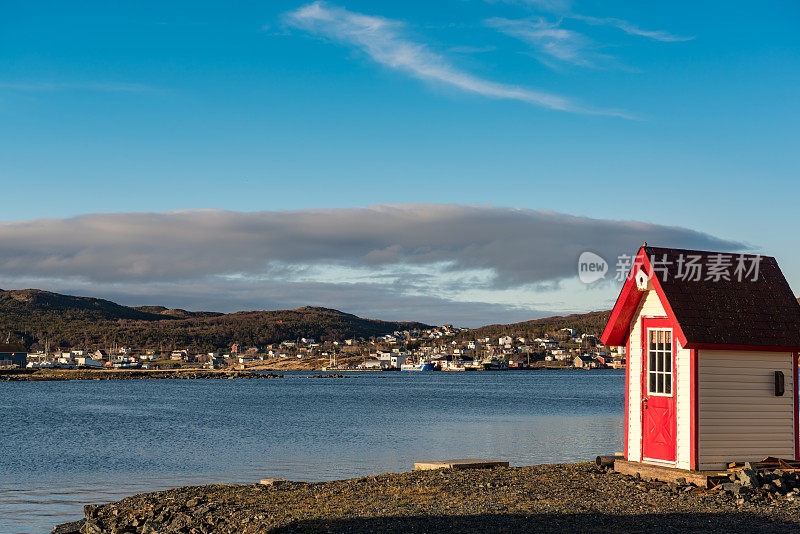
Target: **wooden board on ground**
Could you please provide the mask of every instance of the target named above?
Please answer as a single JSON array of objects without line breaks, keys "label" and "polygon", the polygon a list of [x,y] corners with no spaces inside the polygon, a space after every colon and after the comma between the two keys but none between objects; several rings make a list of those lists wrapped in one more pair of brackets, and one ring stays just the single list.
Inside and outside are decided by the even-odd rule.
[{"label": "wooden board on ground", "polygon": [[455,459],[457,460],[430,461],[414,462],[414,470],[452,469],[469,469],[482,468],[509,467],[509,462],[503,461],[480,459]]},{"label": "wooden board on ground", "polygon": [[623,474],[632,475],[639,473],[641,477],[648,477],[665,482],[674,482],[676,479],[683,478],[688,482],[701,487],[707,487],[708,477],[721,476],[719,475],[727,476],[726,472],[714,471],[693,471],[664,466],[660,466],[630,461],[622,459],[617,459],[614,464],[614,470]]},{"label": "wooden board on ground", "polygon": [[[756,462],[751,462],[751,466],[756,470],[769,469],[779,469],[785,471],[796,471],[800,470],[800,461],[794,460],[771,457],[765,457],[762,461]],[[728,471],[736,471],[741,470],[744,466],[744,462],[732,462],[728,464]]]}]

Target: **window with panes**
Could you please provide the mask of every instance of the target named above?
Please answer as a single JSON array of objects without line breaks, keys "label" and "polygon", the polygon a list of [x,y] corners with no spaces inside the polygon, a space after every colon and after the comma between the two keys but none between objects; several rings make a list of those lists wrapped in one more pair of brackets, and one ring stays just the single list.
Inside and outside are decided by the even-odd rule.
[{"label": "window with panes", "polygon": [[649,364],[648,369],[648,390],[650,394],[672,395],[672,374],[673,370],[672,353],[672,334],[671,330],[663,330],[651,329],[648,333],[649,340],[648,347]]}]

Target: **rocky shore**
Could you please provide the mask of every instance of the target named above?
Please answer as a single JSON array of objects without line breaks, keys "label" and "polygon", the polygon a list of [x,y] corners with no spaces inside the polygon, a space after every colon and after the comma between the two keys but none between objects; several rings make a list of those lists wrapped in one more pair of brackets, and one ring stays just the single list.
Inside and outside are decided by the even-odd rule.
[{"label": "rocky shore", "polygon": [[800,532],[800,503],[770,490],[754,489],[747,500],[732,488],[708,490],[684,484],[652,481],[601,469],[587,463],[511,468],[419,471],[320,483],[276,482],[270,485],[222,485],[189,487],[133,496],[111,504],[85,506],[85,519],[56,527],[57,534],[150,533],[183,533],[340,532],[357,533],[380,532],[457,532],[461,533],[514,532],[676,532]]},{"label": "rocky shore", "polygon": [[147,379],[253,379],[282,378],[284,375],[268,373],[258,373],[249,371],[233,370],[182,369],[166,370],[110,369],[37,369],[35,370],[0,371],[0,381],[53,381],[76,380],[124,380]]}]

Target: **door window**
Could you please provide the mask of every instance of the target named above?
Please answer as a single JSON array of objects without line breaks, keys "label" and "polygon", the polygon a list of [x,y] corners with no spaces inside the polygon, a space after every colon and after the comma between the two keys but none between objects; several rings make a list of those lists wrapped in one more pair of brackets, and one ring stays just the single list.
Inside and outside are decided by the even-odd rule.
[{"label": "door window", "polygon": [[648,366],[648,392],[651,394],[672,396],[672,334],[671,330],[662,330],[650,329],[648,332],[649,341],[648,346],[649,365]]}]

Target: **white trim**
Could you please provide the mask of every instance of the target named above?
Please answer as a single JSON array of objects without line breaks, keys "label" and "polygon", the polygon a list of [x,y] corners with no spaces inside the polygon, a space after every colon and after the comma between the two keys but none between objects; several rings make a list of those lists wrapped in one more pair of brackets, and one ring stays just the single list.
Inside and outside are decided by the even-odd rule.
[{"label": "white trim", "polygon": [[[678,428],[677,365],[678,349],[673,327],[645,327],[643,317],[641,323],[644,334],[645,343],[640,350],[641,361],[640,366],[640,378],[644,379],[643,401],[650,397],[658,397],[671,399],[674,404],[675,432],[674,438],[675,454],[675,460],[671,461],[644,457],[645,418],[643,413],[645,405],[640,405],[640,419],[642,427],[640,438],[640,454],[641,462],[670,467],[677,467],[679,456]],[[650,338],[651,332],[670,332],[670,351],[665,350],[659,351],[669,355],[670,361],[669,381],[670,387],[670,393],[654,393],[650,391]],[[661,375],[667,375],[662,370]],[[658,317],[654,319],[663,319],[663,317]]]},{"label": "white trim", "polygon": [[677,465],[677,460],[675,461],[669,461],[647,458],[643,457],[641,462],[645,463],[645,462],[657,465],[668,466],[672,467]]},{"label": "white trim", "polygon": [[[651,327],[645,329],[646,347],[643,347],[642,354],[643,361],[641,369],[645,369],[645,383],[647,392],[647,396],[653,396],[671,398],[675,396],[676,383],[675,362],[675,357],[677,353],[675,345],[675,337],[672,327]],[[670,351],[656,349],[657,352],[669,353],[670,363],[670,371],[668,372],[670,379],[670,394],[650,391],[650,378],[649,374],[652,372],[666,376],[667,372],[661,371],[654,371],[650,369],[650,332],[660,332],[658,331],[670,332]]]}]

